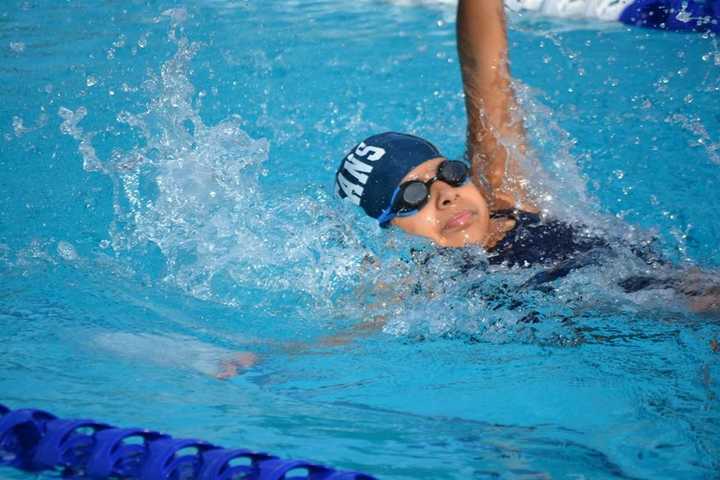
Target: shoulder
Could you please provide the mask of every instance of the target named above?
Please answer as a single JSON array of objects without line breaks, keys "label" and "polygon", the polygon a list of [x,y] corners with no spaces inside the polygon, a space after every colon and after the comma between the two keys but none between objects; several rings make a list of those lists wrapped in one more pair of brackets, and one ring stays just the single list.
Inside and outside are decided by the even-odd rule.
[{"label": "shoulder", "polygon": [[492,193],[489,203],[491,213],[506,211],[511,210],[520,211],[533,214],[539,214],[540,210],[531,202],[524,198],[518,198],[515,196],[505,192],[496,191]]}]

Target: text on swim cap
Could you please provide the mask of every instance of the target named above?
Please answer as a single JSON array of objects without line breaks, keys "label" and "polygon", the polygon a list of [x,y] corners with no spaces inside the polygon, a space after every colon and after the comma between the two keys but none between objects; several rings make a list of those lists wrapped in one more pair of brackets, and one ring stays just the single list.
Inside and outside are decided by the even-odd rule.
[{"label": "text on swim cap", "polygon": [[[374,168],[372,164],[365,162],[374,162],[381,159],[385,154],[385,150],[381,148],[367,145],[362,141],[355,150],[346,157],[343,168],[337,177],[338,184],[348,199],[354,204],[359,205],[361,197],[364,191],[364,186],[368,179],[368,175]],[[354,183],[344,175],[344,171],[348,173],[360,183]]]}]

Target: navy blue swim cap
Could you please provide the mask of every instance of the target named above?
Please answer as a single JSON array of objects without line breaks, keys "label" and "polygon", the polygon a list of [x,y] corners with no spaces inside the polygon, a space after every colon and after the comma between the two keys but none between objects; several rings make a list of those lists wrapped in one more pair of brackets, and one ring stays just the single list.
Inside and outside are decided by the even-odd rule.
[{"label": "navy blue swim cap", "polygon": [[343,160],[336,174],[336,191],[341,198],[346,198],[363,209],[371,217],[377,219],[389,205],[393,194],[403,177],[415,167],[430,159],[442,156],[437,148],[428,141],[412,135],[393,132],[387,132],[369,137],[354,148]]}]

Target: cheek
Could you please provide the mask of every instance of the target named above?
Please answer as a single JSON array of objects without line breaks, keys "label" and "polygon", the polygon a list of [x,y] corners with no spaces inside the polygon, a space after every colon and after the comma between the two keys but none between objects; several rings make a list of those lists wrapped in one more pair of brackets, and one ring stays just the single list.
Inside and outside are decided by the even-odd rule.
[{"label": "cheek", "polygon": [[396,218],[393,223],[402,230],[409,234],[428,238],[435,241],[440,240],[440,226],[434,209],[429,205],[414,215],[407,217]]}]

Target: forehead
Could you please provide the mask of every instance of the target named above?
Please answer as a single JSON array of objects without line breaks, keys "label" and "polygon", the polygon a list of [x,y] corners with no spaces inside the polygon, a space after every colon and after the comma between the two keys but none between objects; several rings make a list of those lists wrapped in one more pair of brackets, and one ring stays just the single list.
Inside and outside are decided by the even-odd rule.
[{"label": "forehead", "polygon": [[444,157],[435,157],[424,162],[414,168],[404,176],[400,183],[412,180],[428,180],[436,175],[438,166],[447,158]]}]

